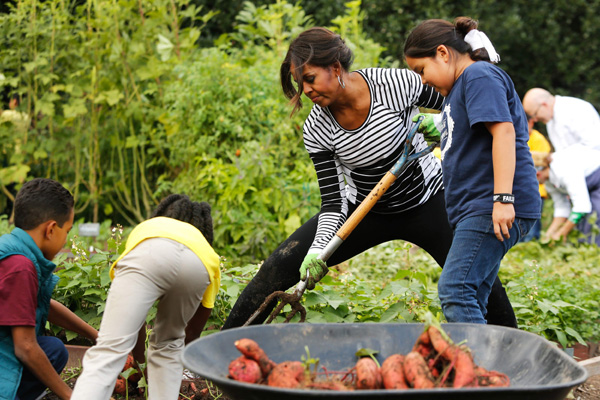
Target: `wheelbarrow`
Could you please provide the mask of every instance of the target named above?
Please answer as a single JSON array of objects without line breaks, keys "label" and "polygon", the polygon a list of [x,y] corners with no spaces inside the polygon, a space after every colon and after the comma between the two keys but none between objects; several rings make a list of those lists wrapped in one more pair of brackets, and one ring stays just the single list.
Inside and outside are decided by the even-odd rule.
[{"label": "wheelbarrow", "polygon": [[424,328],[424,324],[355,323],[347,324],[282,324],[258,325],[227,330],[200,338],[188,344],[183,353],[183,363],[190,370],[217,385],[224,394],[235,400],[265,400],[330,398],[356,400],[386,399],[501,400],[563,400],[570,390],[586,381],[589,372],[553,344],[540,336],[516,329],[498,326],[460,323],[442,324],[442,328],[447,332],[455,343],[464,342],[472,351],[475,363],[489,370],[495,370],[505,374],[510,378],[510,387],[412,389],[398,390],[361,390],[341,392],[322,390],[285,389],[241,382],[228,378],[228,364],[241,355],[233,344],[237,339],[246,338],[254,339],[274,362],[300,361],[308,346],[311,358],[319,358],[319,364],[331,371],[345,370],[355,365],[357,359],[355,354],[359,349],[366,348],[380,351],[376,356],[380,364],[389,356],[396,353],[407,354]]},{"label": "wheelbarrow", "polygon": [[[414,152],[413,141],[423,117],[421,116],[413,126],[406,137],[402,154],[389,171],[384,175],[367,196],[339,229],[317,258],[326,262],[331,256],[347,238],[377,202],[381,198],[409,164],[411,162],[432,152],[437,144],[431,144],[421,151]],[[292,311],[287,316],[284,322],[289,322],[295,314],[300,313],[300,323],[305,321],[306,311],[300,301],[305,290],[308,279],[308,275],[306,280],[297,283],[292,293],[288,293],[284,291],[277,291],[270,294],[244,324],[243,326],[248,326],[261,314],[272,301],[278,299],[280,302],[270,314],[265,323],[269,324],[277,316],[284,306],[290,304]]]}]

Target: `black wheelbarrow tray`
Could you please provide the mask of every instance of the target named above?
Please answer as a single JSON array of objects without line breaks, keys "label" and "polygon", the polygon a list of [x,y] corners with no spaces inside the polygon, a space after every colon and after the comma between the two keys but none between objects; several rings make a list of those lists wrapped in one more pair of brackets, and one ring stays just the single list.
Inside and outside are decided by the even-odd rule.
[{"label": "black wheelbarrow tray", "polygon": [[188,344],[183,353],[183,363],[190,370],[217,385],[224,394],[235,400],[268,400],[325,398],[346,399],[452,399],[461,400],[470,399],[501,400],[536,399],[543,400],[564,399],[572,388],[585,382],[588,376],[587,371],[563,351],[547,340],[537,335],[516,329],[489,325],[463,324],[442,324],[443,328],[455,343],[464,342],[472,351],[475,363],[489,370],[495,370],[509,375],[511,386],[499,388],[440,388],[432,389],[335,391],[273,388],[265,385],[243,383],[228,378],[228,364],[241,355],[234,345],[235,341],[242,338],[253,339],[263,348],[270,359],[277,363],[285,361],[301,361],[301,357],[306,355],[306,345],[311,357],[319,359],[319,364],[331,371],[344,370],[354,366],[357,360],[355,354],[359,349],[366,348],[380,351],[376,357],[380,363],[393,353],[407,354],[424,328],[423,324],[352,323],[308,324],[259,325],[227,330],[203,337]]}]

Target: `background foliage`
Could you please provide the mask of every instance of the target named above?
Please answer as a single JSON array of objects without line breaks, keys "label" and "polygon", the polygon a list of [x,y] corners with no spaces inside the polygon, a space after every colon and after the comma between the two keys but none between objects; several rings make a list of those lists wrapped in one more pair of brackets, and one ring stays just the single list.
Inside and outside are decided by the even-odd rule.
[{"label": "background foliage", "polygon": [[[0,8],[0,89],[3,112],[0,116],[0,215],[0,232],[10,230],[8,218],[14,196],[24,181],[40,176],[58,179],[75,194],[78,219],[102,222],[104,236],[85,242],[79,258],[62,258],[61,281],[57,293],[60,299],[92,323],[99,322],[107,288],[106,266],[119,250],[109,228],[118,223],[129,227],[146,218],[160,198],[178,191],[212,204],[215,227],[215,247],[222,256],[225,275],[212,325],[217,329],[250,276],[278,243],[319,209],[319,195],[314,170],[303,147],[301,127],[308,108],[293,117],[279,87],[278,69],[290,39],[309,26],[325,25],[339,32],[356,53],[355,68],[371,66],[402,66],[403,37],[420,21],[427,18],[452,18],[463,14],[476,18],[502,55],[501,66],[511,75],[520,94],[537,85],[560,94],[579,96],[600,106],[599,53],[587,49],[596,49],[600,35],[597,19],[600,3],[581,0],[546,2],[539,0],[488,1],[404,0],[327,1],[307,0],[297,3],[283,1],[131,0],[14,0]],[[566,344],[598,337],[598,248],[576,244],[533,243],[516,248],[503,272],[522,327]],[[413,321],[426,309],[440,314],[435,285],[439,271],[426,254],[401,243],[381,247],[341,267],[306,296],[310,321]]]},{"label": "background foliage", "polygon": [[[481,28],[492,38],[503,58],[501,66],[511,74],[520,93],[537,84],[560,93],[580,96],[600,105],[597,53],[583,50],[600,40],[599,24],[592,23],[600,5],[583,1],[557,2],[550,8],[537,1],[513,0],[509,2],[478,1],[456,2],[445,0],[320,1],[306,0],[298,3],[258,0],[254,2],[189,0],[115,1],[17,0],[0,13],[0,81],[5,111],[0,118],[0,212],[9,213],[14,195],[25,180],[38,176],[52,177],[64,183],[75,194],[77,215],[91,221],[110,220],[131,226],[144,219],[163,196],[173,192],[183,192],[213,205],[217,247],[230,250],[246,261],[259,261],[280,241],[319,208],[319,196],[313,169],[301,141],[301,126],[308,109],[293,117],[279,87],[278,68],[290,40],[308,26],[325,25],[339,32],[356,53],[355,67],[402,65],[402,38],[422,19],[434,17],[450,18],[466,14],[479,19]],[[11,97],[19,102],[14,110],[8,110]]]},{"label": "background foliage", "polygon": [[[364,31],[367,36],[386,48],[383,55],[402,60],[404,39],[409,31],[420,21],[431,18],[440,18],[449,20],[464,15],[477,19],[480,24],[480,29],[487,33],[502,57],[501,65],[512,77],[518,92],[521,96],[531,87],[540,86],[559,94],[585,98],[600,109],[600,69],[594,66],[600,65],[600,56],[591,51],[600,45],[600,27],[596,20],[600,10],[600,3],[596,1],[575,0],[571,1],[560,0],[549,3],[543,0],[509,0],[505,1],[483,0],[363,0],[360,7],[365,14]],[[204,43],[210,46],[210,41],[227,32],[236,24],[235,18],[241,8],[241,3],[234,0],[222,0],[215,2],[207,0],[194,0],[195,4],[206,6],[213,4],[221,13],[208,23]],[[316,25],[329,26],[333,16],[341,15],[345,8],[346,0],[304,0],[299,2],[306,13],[312,16]],[[255,0],[255,4],[270,4],[275,0]]]}]

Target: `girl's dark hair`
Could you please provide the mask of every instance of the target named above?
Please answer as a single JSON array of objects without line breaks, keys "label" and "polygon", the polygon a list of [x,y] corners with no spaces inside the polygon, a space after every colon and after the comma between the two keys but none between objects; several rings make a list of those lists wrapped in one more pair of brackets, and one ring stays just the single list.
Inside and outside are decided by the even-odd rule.
[{"label": "girl's dark hair", "polygon": [[455,19],[453,24],[445,20],[437,19],[426,20],[413,29],[406,40],[404,48],[404,55],[408,57],[415,58],[435,57],[438,45],[444,45],[453,49],[461,54],[469,54],[472,60],[491,61],[487,51],[483,48],[473,51],[470,45],[463,40],[468,32],[478,27],[478,22],[468,17],[459,17]]},{"label": "girl's dark hair", "polygon": [[190,200],[188,196],[180,194],[172,194],[162,200],[152,213],[150,218],[159,217],[167,217],[179,220],[190,224],[197,228],[205,237],[208,243],[212,245],[213,239],[213,226],[211,214],[211,208],[209,204],[205,202],[195,202]]},{"label": "girl's dark hair", "polygon": [[62,228],[65,222],[70,218],[74,203],[73,195],[58,182],[51,179],[43,178],[36,178],[24,184],[17,194],[14,203],[14,222],[15,226],[24,230],[31,230],[43,223],[52,220],[56,221],[58,226]]},{"label": "girl's dark hair", "polygon": [[[284,94],[294,106],[292,115],[303,106],[301,99],[303,84],[303,67],[308,64],[326,68],[338,62],[339,62],[343,70],[348,71],[354,59],[353,53],[345,43],[341,36],[323,27],[314,27],[303,32],[295,39],[291,43],[284,60],[280,68],[280,75],[281,83]],[[295,69],[295,73],[293,78],[291,70],[293,64]],[[294,76],[296,78],[297,88],[293,82]]]}]

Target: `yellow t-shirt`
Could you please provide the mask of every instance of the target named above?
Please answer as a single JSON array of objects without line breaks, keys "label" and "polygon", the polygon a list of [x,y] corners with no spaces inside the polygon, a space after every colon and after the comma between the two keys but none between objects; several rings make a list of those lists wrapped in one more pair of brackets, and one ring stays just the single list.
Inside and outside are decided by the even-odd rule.
[{"label": "yellow t-shirt", "polygon": [[122,258],[144,240],[158,237],[171,239],[184,245],[190,249],[198,256],[205,266],[208,272],[211,283],[207,288],[203,296],[202,305],[207,308],[213,308],[216,297],[220,287],[220,262],[219,257],[199,230],[191,224],[171,218],[163,217],[156,217],[147,220],[141,223],[134,228],[127,239],[125,250],[112,265],[110,271],[110,278],[114,279],[114,268]]},{"label": "yellow t-shirt", "polygon": [[[551,151],[551,146],[547,139],[545,138],[543,134],[533,128],[529,136],[528,144],[530,151],[534,151],[548,153]],[[540,184],[539,186],[540,196],[545,199],[548,195],[544,185]]]}]

